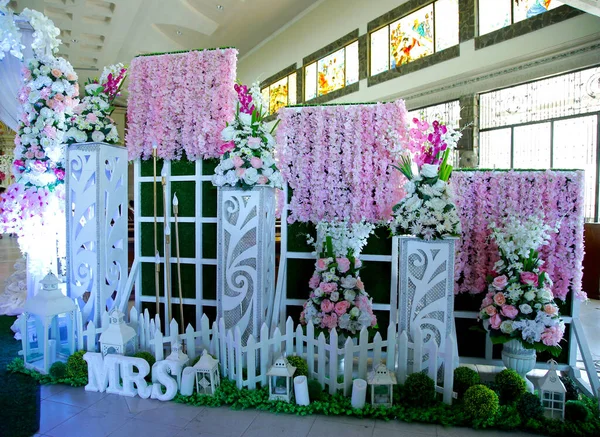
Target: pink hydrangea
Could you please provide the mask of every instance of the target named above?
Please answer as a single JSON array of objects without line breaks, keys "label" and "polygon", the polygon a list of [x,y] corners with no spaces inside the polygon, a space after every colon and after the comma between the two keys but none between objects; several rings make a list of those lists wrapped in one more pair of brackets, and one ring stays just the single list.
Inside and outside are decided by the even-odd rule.
[{"label": "pink hydrangea", "polygon": [[337,284],[329,282],[321,282],[319,286],[324,293],[331,293],[337,290]]},{"label": "pink hydrangea", "polygon": [[542,332],[541,337],[542,342],[547,346],[557,346],[563,338],[564,333],[564,329],[559,325],[554,325],[556,326],[548,327]]},{"label": "pink hydrangea", "polygon": [[337,315],[334,311],[333,313],[329,314],[323,316],[321,324],[322,328],[333,329],[337,327],[337,322],[338,320]]}]

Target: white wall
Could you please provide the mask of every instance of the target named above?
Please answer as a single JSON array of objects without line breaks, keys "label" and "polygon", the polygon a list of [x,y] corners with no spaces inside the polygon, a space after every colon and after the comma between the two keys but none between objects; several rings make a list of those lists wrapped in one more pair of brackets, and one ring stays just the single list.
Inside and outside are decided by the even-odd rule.
[{"label": "white wall", "polygon": [[[476,51],[473,39],[460,45],[461,57],[369,87],[366,80],[361,81],[359,91],[337,100],[341,102],[355,102],[385,100],[401,97],[405,99],[409,108],[441,102],[474,92],[479,92],[591,65],[600,62],[600,48],[596,47],[592,50],[579,50],[586,47],[595,46],[600,42],[600,17],[585,14],[519,37]],[[403,3],[401,0],[323,0],[239,60],[238,77],[243,83],[251,83],[258,78],[262,80],[294,63],[301,67],[303,58],[357,28],[361,36],[367,32],[367,23]],[[514,69],[523,65],[527,68]]]}]

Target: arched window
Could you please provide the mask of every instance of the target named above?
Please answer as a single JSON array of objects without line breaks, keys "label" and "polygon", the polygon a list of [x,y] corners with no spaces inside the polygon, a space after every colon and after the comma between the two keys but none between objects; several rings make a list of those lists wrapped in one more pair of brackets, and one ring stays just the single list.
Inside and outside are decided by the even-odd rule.
[{"label": "arched window", "polygon": [[389,70],[456,45],[459,43],[459,25],[458,0],[437,0],[405,16],[370,33],[370,74],[375,75]]},{"label": "arched window", "polygon": [[532,17],[556,8],[564,4],[556,0],[478,0],[479,22],[479,35],[483,35],[518,22]]}]

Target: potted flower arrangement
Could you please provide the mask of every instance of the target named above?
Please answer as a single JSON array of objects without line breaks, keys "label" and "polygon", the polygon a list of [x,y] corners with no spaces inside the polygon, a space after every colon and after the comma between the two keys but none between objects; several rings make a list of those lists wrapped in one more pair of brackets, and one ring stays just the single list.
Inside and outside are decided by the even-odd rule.
[{"label": "potted flower arrangement", "polygon": [[[491,236],[497,244],[500,256],[494,267],[494,272],[488,276],[488,292],[482,302],[479,316],[489,330],[491,339],[494,344],[504,344],[502,355],[505,366],[514,369],[523,376],[535,367],[536,351],[547,351],[556,357],[560,352],[560,342],[563,338],[565,327],[552,293],[552,278],[543,268],[543,261],[539,256],[539,248],[549,242],[549,233],[556,230],[545,224],[542,218],[534,216],[522,219],[509,215],[502,225],[490,224]],[[526,379],[532,392],[534,386]]]},{"label": "potted flower arrangement", "polygon": [[254,83],[250,89],[245,85],[235,84],[238,99],[235,118],[222,132],[222,140],[226,142],[221,147],[221,156],[212,179],[214,185],[220,187],[227,186],[251,189],[255,186],[267,186],[281,189],[283,185],[281,174],[277,168],[273,154],[275,142],[272,134],[277,125],[276,123],[269,131],[264,120],[267,107],[263,101],[258,83]]},{"label": "potted flower arrangement", "polygon": [[315,271],[309,282],[310,292],[309,299],[305,302],[300,318],[301,323],[306,324],[311,321],[317,331],[329,332],[334,328],[340,335],[342,345],[344,336],[354,337],[364,328],[376,327],[377,318],[373,313],[372,302],[359,275],[362,265],[358,255],[366,243],[368,237],[374,228],[372,224],[362,222],[350,225],[346,222],[322,222],[317,224],[317,239],[316,243],[309,235],[309,244],[314,244],[318,257],[315,264]]}]

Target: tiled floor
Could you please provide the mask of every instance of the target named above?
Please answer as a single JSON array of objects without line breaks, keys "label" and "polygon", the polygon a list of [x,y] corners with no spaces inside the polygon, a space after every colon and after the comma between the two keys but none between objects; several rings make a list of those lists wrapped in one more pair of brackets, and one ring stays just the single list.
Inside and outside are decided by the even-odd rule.
[{"label": "tiled floor", "polygon": [[[42,386],[41,425],[38,436],[61,437],[113,437],[130,436],[153,437],[258,437],[276,435],[288,437],[372,437],[403,436],[420,437],[521,436],[525,437],[530,434],[493,431],[478,431],[460,428],[446,428],[434,425],[410,424],[394,421],[387,422],[376,420],[318,416],[303,417],[290,415],[279,415],[252,410],[234,411],[228,408],[211,408],[193,407],[174,403],[87,392],[82,388],[63,386]],[[0,242],[0,285],[13,271],[12,266],[19,253],[16,240],[5,236]],[[583,310],[581,319],[591,341],[592,334],[600,329],[600,301],[590,302]],[[600,359],[600,342],[589,342],[595,358]]]}]

